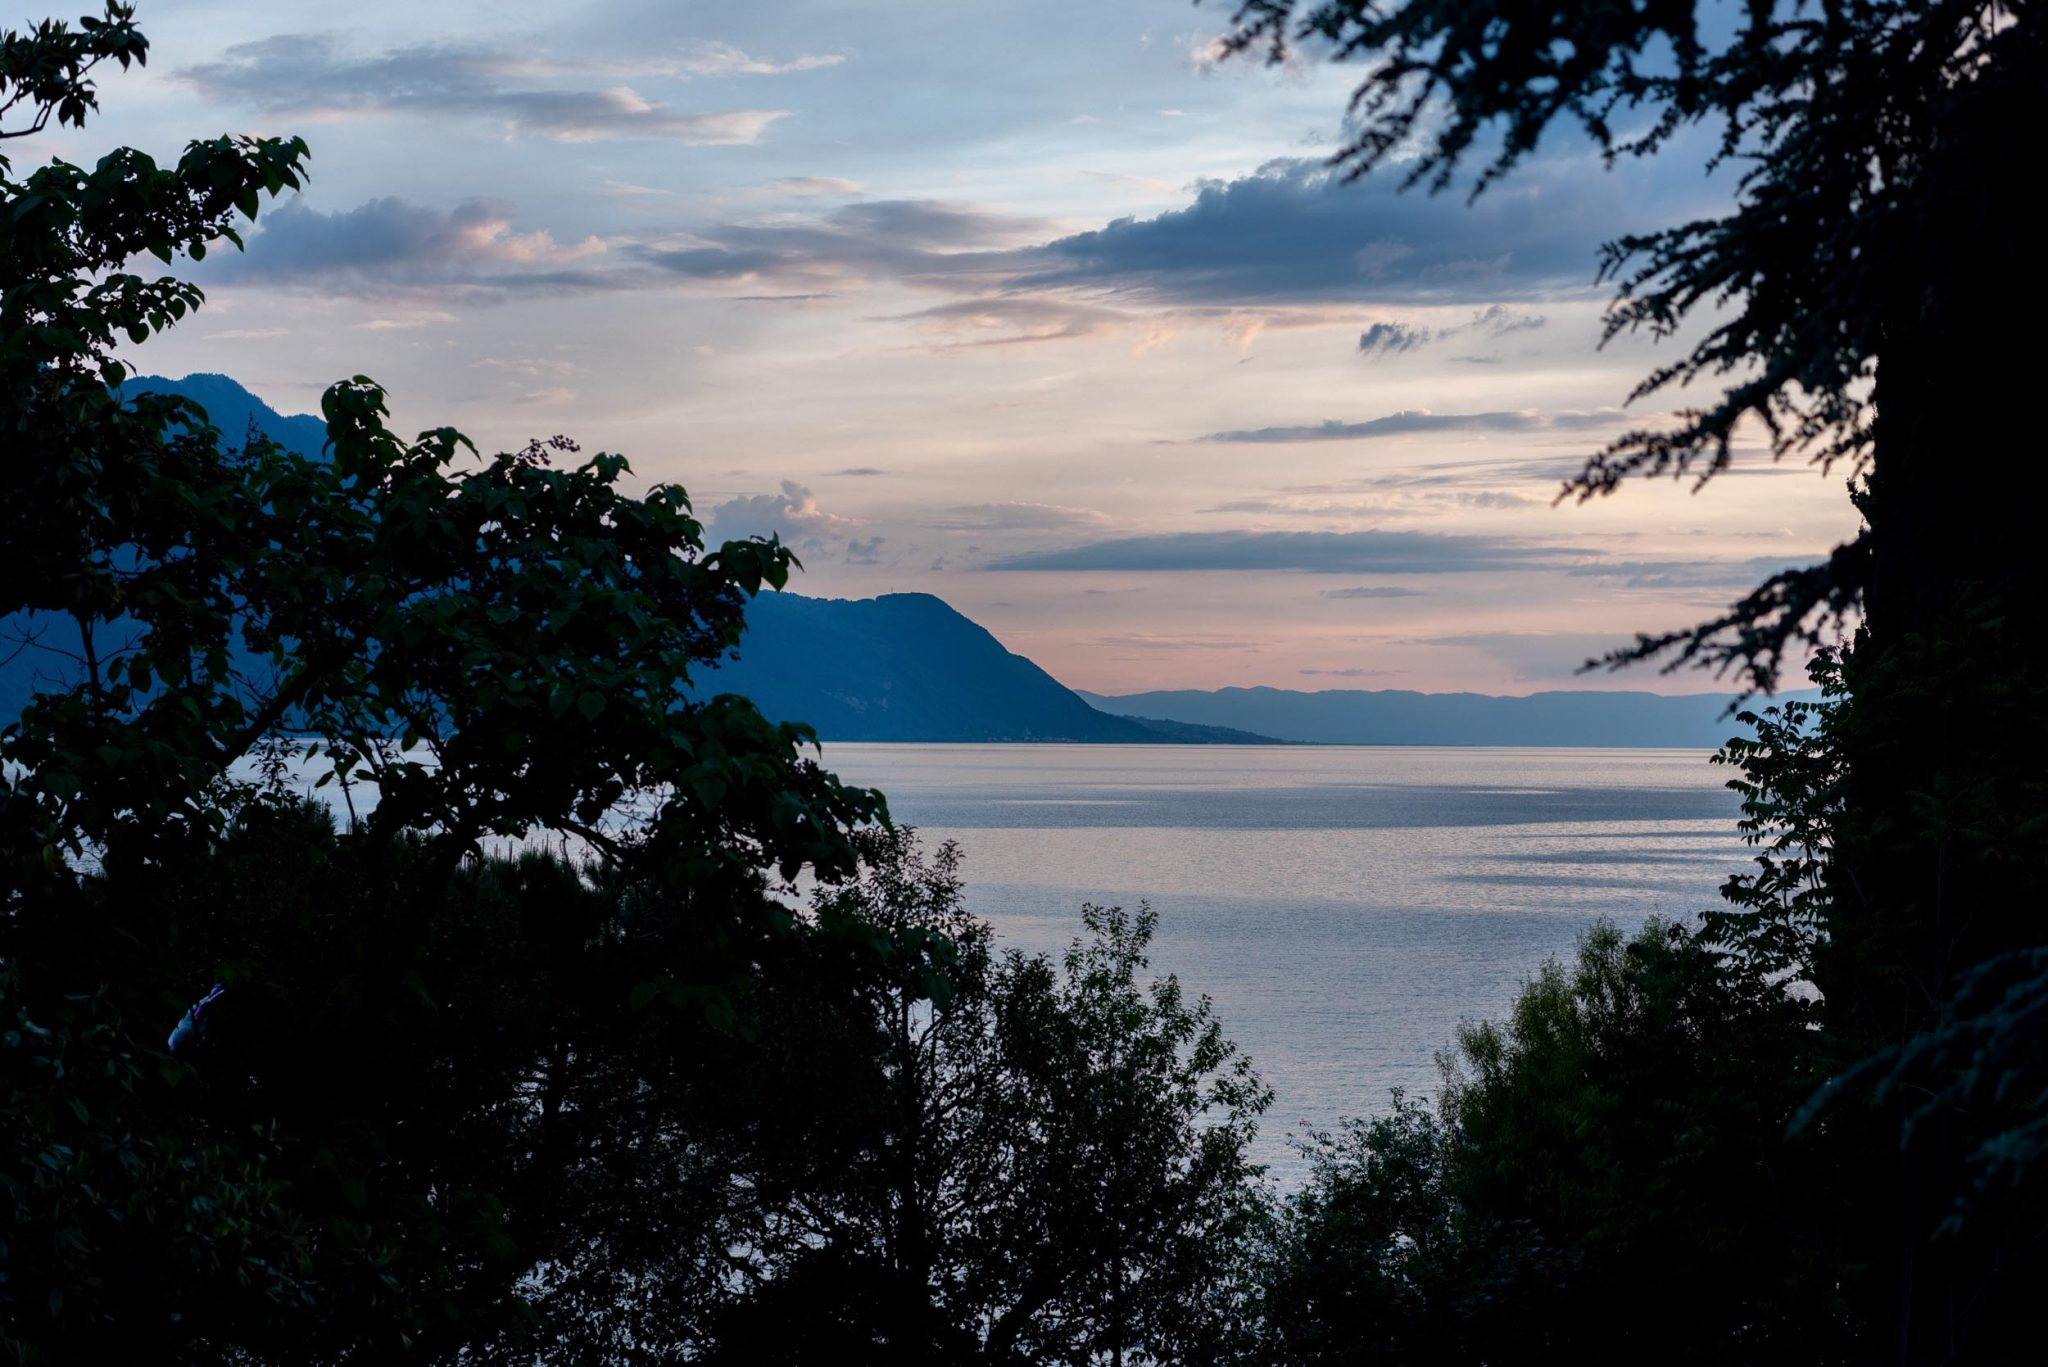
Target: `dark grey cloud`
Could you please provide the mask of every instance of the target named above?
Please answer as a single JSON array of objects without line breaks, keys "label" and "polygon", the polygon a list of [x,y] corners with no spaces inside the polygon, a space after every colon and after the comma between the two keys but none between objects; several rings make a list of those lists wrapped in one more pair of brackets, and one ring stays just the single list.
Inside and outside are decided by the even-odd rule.
[{"label": "dark grey cloud", "polygon": [[367,55],[349,52],[330,35],[287,34],[229,47],[221,60],[189,67],[178,73],[213,99],[247,105],[273,113],[324,116],[382,113],[477,117],[498,121],[515,134],[572,142],[618,139],[660,139],[702,144],[751,144],[786,111],[753,109],[683,112],[641,95],[624,81],[642,76],[669,77],[689,71],[688,60],[671,64],[549,63],[508,49],[476,44],[428,43]]},{"label": "dark grey cloud", "polygon": [[1431,330],[1397,322],[1375,321],[1359,336],[1358,351],[1365,356],[1387,356],[1413,351],[1430,341],[1435,335]]},{"label": "dark grey cloud", "polygon": [[1009,557],[988,564],[992,571],[1296,571],[1322,573],[1431,574],[1562,568],[1599,553],[1590,549],[1547,546],[1478,536],[1378,530],[1347,532],[1186,532],[1118,539]]},{"label": "dark grey cloud", "polygon": [[[1147,219],[1119,219],[1098,230],[1047,240],[1050,224],[937,201],[856,202],[807,219],[724,223],[696,229],[690,241],[655,252],[649,259],[680,276],[709,281],[761,278],[813,283],[872,277],[905,279],[983,298],[932,312],[929,319],[1023,314],[1022,299],[1058,300],[1070,307],[1048,335],[1088,335],[1142,307],[1180,317],[1227,317],[1244,308],[1275,310],[1373,301],[1416,304],[1471,303],[1472,321],[1433,334],[1496,336],[1544,326],[1543,317],[1510,301],[1591,288],[1598,242],[1625,230],[1662,224],[1638,219],[1651,201],[1665,212],[1701,198],[1698,186],[1655,197],[1630,193],[1624,177],[1606,172],[1595,155],[1543,157],[1478,200],[1397,192],[1394,177],[1344,184],[1314,160],[1278,160],[1239,180],[1202,182],[1188,206]],[[1376,356],[1421,345],[1432,333],[1391,321],[1367,328],[1360,349]],[[1107,299],[1124,314],[1085,313]]]},{"label": "dark grey cloud", "polygon": [[855,538],[848,541],[846,549],[846,559],[849,564],[870,565],[881,563],[881,547],[886,543],[886,538],[878,535],[866,538]]},{"label": "dark grey cloud", "polygon": [[627,282],[595,266],[607,249],[597,239],[562,245],[544,231],[516,231],[513,206],[498,200],[470,199],[444,211],[385,197],[330,214],[294,202],[265,216],[246,253],[222,253],[208,262],[212,272],[223,278],[317,285],[338,277],[350,283],[373,282],[396,287],[449,285],[575,291],[621,287]]},{"label": "dark grey cloud", "polygon": [[1496,302],[1477,315],[1471,323],[1448,331],[1452,333],[1477,330],[1495,336],[1501,336],[1517,332],[1539,330],[1547,326],[1547,316]]},{"label": "dark grey cloud", "polygon": [[1437,413],[1417,408],[1354,423],[1329,418],[1314,424],[1244,429],[1212,433],[1196,440],[1209,443],[1287,443],[1364,439],[1452,431],[1474,431],[1520,433],[1548,430],[1575,430],[1619,423],[1627,417],[1620,410],[1544,413],[1527,410],[1497,411],[1473,413]]},{"label": "dark grey cloud", "polygon": [[1250,304],[1358,299],[1423,302],[1495,301],[1593,285],[1598,243],[1645,223],[1643,204],[1592,155],[1541,158],[1469,205],[1463,197],[1399,192],[1397,175],[1346,183],[1315,160],[1278,160],[1241,179],[1200,183],[1192,204],[1148,219],[1120,219],[1100,229],[1052,241],[1033,254],[1036,267],[1016,282],[1027,287],[1108,289],[1140,295],[1157,302]]},{"label": "dark grey cloud", "polygon": [[1370,600],[1404,598],[1424,596],[1421,591],[1397,586],[1360,586],[1348,588],[1321,590],[1319,597],[1336,600]]},{"label": "dark grey cloud", "polygon": [[[1537,330],[1548,325],[1546,316],[1499,302],[1475,313],[1469,323],[1435,329],[1394,321],[1373,321],[1360,336],[1357,350],[1366,357],[1385,357],[1414,351],[1437,339],[1475,333],[1497,338],[1513,333]],[[1484,361],[1482,357],[1465,357],[1460,359]]]}]

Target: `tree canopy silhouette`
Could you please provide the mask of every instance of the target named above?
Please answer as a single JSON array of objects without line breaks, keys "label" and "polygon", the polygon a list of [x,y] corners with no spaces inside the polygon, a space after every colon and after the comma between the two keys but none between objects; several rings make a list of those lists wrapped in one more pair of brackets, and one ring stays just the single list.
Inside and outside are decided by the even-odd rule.
[{"label": "tree canopy silhouette", "polygon": [[[87,168],[53,157],[21,176],[0,158],[0,620],[14,649],[49,665],[21,716],[0,719],[0,1343],[19,1361],[130,1357],[209,1360],[282,1324],[327,1318],[384,1354],[419,1338],[503,1236],[490,1193],[399,1176],[429,1143],[407,1101],[427,1090],[409,1042],[448,1004],[425,990],[419,965],[444,928],[450,880],[486,837],[555,831],[645,888],[666,949],[641,955],[632,1002],[706,1012],[787,933],[796,913],[775,895],[805,869],[829,880],[855,867],[851,830],[883,815],[879,794],[843,787],[808,753],[805,728],[770,723],[745,699],[682,691],[739,640],[746,601],[787,578],[793,557],[773,539],[709,546],[681,488],[625,491],[626,460],[604,453],[558,469],[540,449],[482,459],[454,429],[393,434],[381,388],[359,375],[323,396],[327,451],[308,457],[256,437],[232,447],[198,405],[167,395],[122,396],[121,342],[140,345],[202,304],[198,287],[136,261],[198,259],[307,174],[302,140],[235,136],[191,143],[173,165],[118,148]],[[318,959],[303,1010],[335,1026],[319,1124],[261,1102],[227,1120],[160,1041],[205,982],[179,976],[179,948],[205,939],[219,907],[180,895],[180,881],[264,802],[251,766],[307,739],[331,779],[375,781],[381,798],[329,870],[347,951]],[[96,72],[148,59],[130,4],[109,3],[102,14],[0,36],[0,129],[11,139],[85,121],[98,107]],[[254,961],[228,947],[200,976],[228,979],[224,1012],[297,978],[309,965]],[[576,898],[554,907],[574,938]]]},{"label": "tree canopy silhouette", "polygon": [[1556,136],[1583,137],[1612,160],[1680,152],[1704,135],[1707,163],[1737,172],[1726,212],[1608,244],[1599,271],[1616,289],[1606,333],[1688,339],[1634,389],[1638,399],[1698,385],[1716,394],[1595,454],[1560,496],[1588,500],[1639,474],[1711,483],[1758,438],[1769,457],[1847,466],[1865,529],[1821,564],[1773,576],[1717,617],[1686,630],[1643,637],[1608,663],[1707,664],[1768,690],[1794,655],[1853,625],[1850,649],[1816,657],[1832,703],[1811,737],[1797,715],[1772,723],[1744,762],[1755,833],[1784,821],[1783,862],[1737,891],[1745,916],[1715,919],[1706,936],[1734,964],[1759,970],[1803,956],[1818,994],[1815,1043],[1836,1083],[1806,1118],[1832,1145],[1839,1246],[1861,1252],[1839,1281],[1850,1318],[1905,1361],[1956,1361],[2018,1339],[2045,1239],[2037,1024],[2048,990],[2039,911],[2048,901],[2048,686],[2035,662],[2048,627],[2048,569],[2035,526],[2048,482],[2024,405],[2038,383],[2038,349],[2019,340],[2048,299],[2028,178],[2015,172],[2010,149],[2037,137],[2048,100],[2048,9],[2027,0],[1590,0],[1237,0],[1232,46],[1278,59],[1298,44],[1366,65],[1337,163],[1354,175],[1390,170],[1415,187],[1482,192]]}]

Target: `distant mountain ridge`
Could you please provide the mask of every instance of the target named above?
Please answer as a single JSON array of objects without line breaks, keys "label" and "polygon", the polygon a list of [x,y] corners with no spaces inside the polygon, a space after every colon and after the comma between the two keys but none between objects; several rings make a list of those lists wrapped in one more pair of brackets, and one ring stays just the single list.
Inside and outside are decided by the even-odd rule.
[{"label": "distant mountain ridge", "polygon": [[[1248,729],[1294,743],[1397,745],[1716,748],[1746,729],[1729,714],[1729,694],[1664,695],[1626,691],[1550,691],[1523,696],[1346,690],[1307,692],[1260,687],[1211,690],[1177,690],[1111,696],[1078,690],[1079,696],[1101,709],[1152,720]],[[1818,692],[1807,691],[1774,698],[1817,699]]]},{"label": "distant mountain ridge", "polygon": [[1098,711],[1027,658],[1009,651],[989,632],[931,594],[901,593],[856,600],[817,598],[784,592],[762,594],[748,607],[748,628],[736,657],[695,680],[701,693],[733,692],[747,696],[772,720],[806,722],[824,739],[841,741],[1161,743],[1166,741],[1271,743],[1270,738],[1198,725],[1154,724]]},{"label": "distant mountain ridge", "polygon": [[143,392],[177,395],[200,405],[229,448],[242,446],[251,427],[284,448],[309,457],[319,457],[326,442],[326,427],[322,418],[311,414],[284,415],[229,376],[213,373],[193,373],[176,380],[154,375],[131,377],[119,387],[124,399]]}]

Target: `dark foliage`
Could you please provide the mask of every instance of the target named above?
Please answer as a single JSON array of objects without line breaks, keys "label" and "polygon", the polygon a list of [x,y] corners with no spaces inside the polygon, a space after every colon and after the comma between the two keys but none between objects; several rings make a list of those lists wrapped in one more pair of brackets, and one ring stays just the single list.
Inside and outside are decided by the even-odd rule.
[{"label": "dark foliage", "polygon": [[2048,91],[2048,8],[2011,0],[1768,0],[1738,5],[1408,0],[1243,0],[1236,44],[1276,54],[1293,41],[1367,64],[1342,165],[1363,174],[1414,148],[1409,181],[1441,190],[1476,163],[1475,194],[1562,128],[1617,157],[1669,154],[1689,129],[1703,128],[1738,181],[1728,213],[1609,245],[1601,269],[1618,287],[1608,332],[1688,333],[1690,350],[1644,377],[1636,398],[1703,383],[1719,394],[1596,454],[1563,497],[1604,495],[1638,472],[1708,481],[1756,436],[1773,457],[1847,463],[1866,530],[1822,565],[1777,576],[1720,616],[1691,630],[1643,638],[1608,662],[1706,663],[1769,690],[1787,662],[1853,625],[1836,707],[1811,737],[1787,717],[1753,757],[1786,784],[1777,813],[1799,830],[1782,867],[1745,886],[1753,921],[1709,926],[1720,950],[1757,966],[1809,952],[1819,1078],[1834,1079],[1807,1121],[1829,1154],[1838,1246],[1854,1253],[1836,1283],[1879,1350],[1900,1361],[2000,1360],[2027,1327],[2048,1224],[2040,1188],[2040,922],[2048,897],[2048,702],[2037,660],[2048,625],[2048,570],[2034,525],[2048,482],[2017,399],[2038,385],[2038,353],[2011,324],[2048,306],[2048,274],[2031,225],[2031,186],[2009,153],[2038,126]]},{"label": "dark foliage", "polygon": [[782,1254],[755,1259],[749,1275],[760,1285],[716,1326],[722,1362],[1197,1363],[1228,1360],[1249,1341],[1244,1254],[1263,1214],[1262,1191],[1245,1151],[1270,1095],[1222,1032],[1206,1000],[1190,1001],[1172,977],[1143,983],[1153,913],[1084,907],[1086,932],[1060,960],[993,951],[989,928],[961,909],[956,850],[945,845],[927,862],[907,830],[867,836],[863,877],[819,898],[820,927],[870,928],[894,972],[868,981],[840,1038],[866,1038],[880,1074],[871,1100],[841,1118],[856,1153],[837,1178],[798,1195]]},{"label": "dark foliage", "polygon": [[[523,1244],[506,1214],[517,1177],[467,1165],[462,1125],[438,1126],[430,1100],[484,1106],[524,1056],[467,1057],[433,1048],[449,1016],[499,1006],[486,965],[444,994],[426,973],[439,945],[462,930],[464,863],[485,836],[560,831],[661,911],[632,968],[590,986],[613,1003],[713,1018],[789,933],[775,889],[807,868],[829,879],[853,869],[849,829],[880,814],[878,795],[842,788],[806,754],[803,728],[773,725],[732,696],[686,701],[677,689],[738,641],[746,599],[786,578],[790,554],[772,541],[707,548],[680,489],[623,494],[624,460],[601,454],[565,470],[512,454],[458,467],[466,441],[446,428],[405,441],[386,429],[383,392],[358,376],[323,399],[330,447],[318,460],[258,440],[230,449],[195,404],[164,395],[121,398],[117,341],[142,342],[202,302],[195,286],[128,268],[139,255],[195,258],[305,174],[302,141],[235,137],[192,144],[174,167],[122,149],[86,169],[51,159],[20,179],[0,160],[0,431],[0,606],[16,648],[48,662],[47,685],[0,733],[0,1112],[7,1124],[0,1164],[0,1334],[18,1360],[215,1360],[292,1344],[341,1359],[466,1340],[509,1307],[505,1277]],[[0,108],[18,137],[96,110],[95,69],[147,59],[129,5],[109,4],[104,15],[0,37]],[[245,777],[249,763],[284,764],[289,733],[313,738],[310,754],[347,787],[374,780],[381,799],[345,844],[264,798]],[[190,1066],[163,1053],[169,1023],[217,977],[230,984],[207,1032],[258,1052]],[[534,870],[553,890],[520,904],[571,944],[596,930],[576,879]]]},{"label": "dark foliage", "polygon": [[1268,1279],[1268,1315],[1279,1361],[1305,1364],[1451,1362],[1499,1364],[1626,1360],[1815,1363],[1856,1360],[1861,1335],[1832,1284],[1843,1251],[1825,1244],[1827,1188],[1816,1186],[1813,1152],[1784,1141],[1788,1120],[1816,1083],[1799,1000],[1724,965],[1675,927],[1653,921],[1631,940],[1604,926],[1585,938],[1573,965],[1546,964],[1503,1023],[1467,1027],[1445,1065],[1441,1118],[1397,1095],[1391,1113],[1314,1139],[1312,1181],[1292,1202]]}]

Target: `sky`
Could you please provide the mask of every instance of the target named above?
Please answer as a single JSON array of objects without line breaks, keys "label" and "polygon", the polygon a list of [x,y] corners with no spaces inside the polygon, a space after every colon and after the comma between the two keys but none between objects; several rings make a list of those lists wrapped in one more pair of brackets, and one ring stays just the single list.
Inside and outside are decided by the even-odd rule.
[{"label": "sky", "polygon": [[1770,462],[1753,446],[1712,486],[1640,481],[1591,504],[1555,501],[1561,480],[1609,439],[1685,404],[1683,392],[1627,402],[1637,380],[1684,343],[1626,336],[1599,346],[1608,288],[1595,283],[1601,241],[1718,211],[1734,192],[1690,144],[1610,171],[1588,147],[1560,138],[1485,195],[1401,193],[1393,173],[1348,184],[1328,173],[1355,67],[1218,58],[1227,7],[1176,0],[847,0],[351,3],[143,0],[148,70],[105,79],[100,119],[38,140],[45,154],[87,160],[120,143],[173,157],[186,140],[228,131],[304,135],[313,149],[308,190],[264,212],[244,254],[220,252],[186,271],[209,295],[201,313],[128,357],[146,373],[225,372],[285,412],[313,411],[326,384],[361,372],[385,384],[403,426],[457,425],[490,450],[557,433],[630,457],[634,482],[682,484],[713,538],[776,532],[798,550],[797,591],[836,598],[915,590],[939,595],[1070,685],[1109,693],[1241,685],[1524,693],[1558,686],[1706,691],[1709,675],[1578,674],[1587,657],[1706,616],[1772,570],[1817,559],[1855,527],[1841,475]]}]

